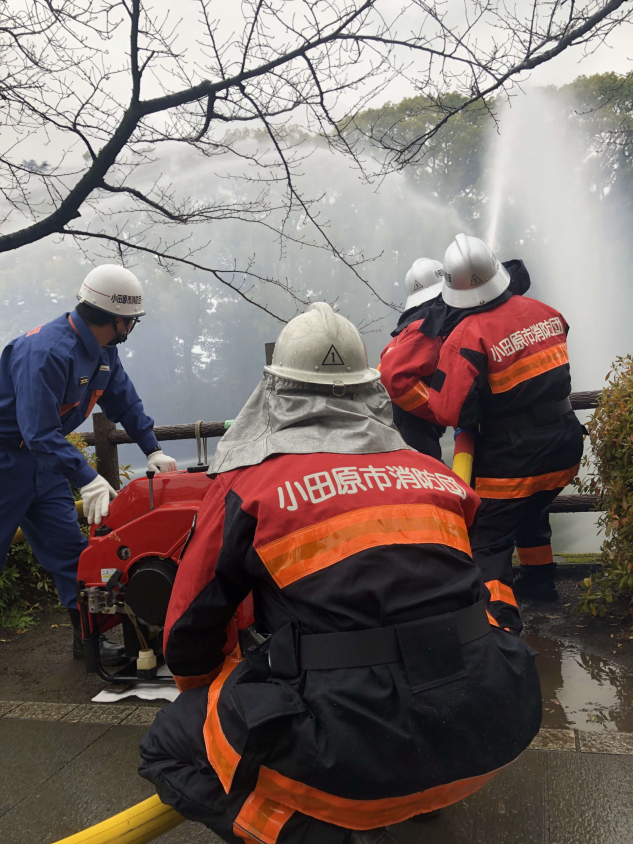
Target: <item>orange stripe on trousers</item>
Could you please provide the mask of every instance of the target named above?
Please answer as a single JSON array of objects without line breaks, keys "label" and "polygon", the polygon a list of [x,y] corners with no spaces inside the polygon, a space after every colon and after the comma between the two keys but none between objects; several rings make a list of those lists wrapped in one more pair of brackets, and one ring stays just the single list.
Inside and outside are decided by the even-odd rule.
[{"label": "orange stripe on trousers", "polygon": [[234,774],[241,757],[229,743],[224,734],[221,726],[217,710],[218,703],[222,687],[230,674],[242,660],[231,656],[226,658],[222,670],[209,688],[207,708],[207,715],[203,730],[203,734],[208,757],[210,762],[217,774],[224,789],[228,794]]},{"label": "orange stripe on trousers", "polygon": [[310,787],[262,766],[259,773],[256,792],[273,800],[281,802],[288,807],[320,820],[350,829],[365,830],[401,822],[420,813],[429,812],[456,803],[478,790],[498,773],[500,769],[478,776],[434,787],[418,793],[396,797],[373,800],[362,800],[343,798]]},{"label": "orange stripe on trousers", "polygon": [[398,398],[391,398],[394,403],[406,411],[410,411],[427,402],[429,398],[429,389],[423,381],[419,381],[414,387],[402,396]]},{"label": "orange stripe on trousers", "polygon": [[541,546],[525,548],[516,547],[516,549],[521,565],[528,566],[533,566],[551,564],[553,560],[552,548],[550,544]]},{"label": "orange stripe on trousers", "polygon": [[558,345],[545,349],[520,359],[503,371],[488,374],[488,380],[491,390],[495,394],[505,392],[525,381],[565,364],[569,362],[566,341]]},{"label": "orange stripe on trousers", "polygon": [[255,790],[247,799],[233,825],[233,831],[236,836],[245,840],[257,844],[275,844],[284,825],[295,811],[278,802],[262,796]]},{"label": "orange stripe on trousers", "polygon": [[280,589],[308,575],[332,565],[356,553],[376,546],[398,544],[442,544],[471,555],[470,546],[466,526],[462,517],[451,511],[426,504],[369,507],[345,513],[295,532],[256,549],[263,563]]},{"label": "orange stripe on trousers", "polygon": [[485,583],[491,594],[491,601],[501,601],[512,606],[517,607],[517,603],[511,588],[497,580],[493,580]]},{"label": "orange stripe on trousers", "polygon": [[475,491],[481,498],[498,499],[508,499],[528,497],[539,491],[562,488],[571,482],[578,472],[579,464],[567,469],[535,476],[523,478],[493,478],[479,477],[476,481]]}]

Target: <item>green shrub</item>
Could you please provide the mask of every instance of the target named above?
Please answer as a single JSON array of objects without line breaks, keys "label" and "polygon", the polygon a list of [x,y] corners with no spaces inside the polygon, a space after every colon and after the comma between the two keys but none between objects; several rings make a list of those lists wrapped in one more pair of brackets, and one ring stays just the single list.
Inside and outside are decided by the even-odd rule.
[{"label": "green shrub", "polygon": [[587,427],[593,452],[583,458],[583,464],[589,468],[588,477],[575,483],[580,493],[598,494],[603,509],[598,520],[599,529],[606,535],[601,549],[602,571],[583,580],[585,591],[579,605],[580,611],[603,616],[615,601],[627,601],[629,612],[633,613],[633,358],[629,355],[617,358],[605,380],[610,382],[603,392],[600,403]]}]

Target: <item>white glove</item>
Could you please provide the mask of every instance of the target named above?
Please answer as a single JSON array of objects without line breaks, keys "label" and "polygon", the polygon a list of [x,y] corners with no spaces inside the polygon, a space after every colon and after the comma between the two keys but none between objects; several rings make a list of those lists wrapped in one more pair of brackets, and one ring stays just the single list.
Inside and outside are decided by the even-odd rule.
[{"label": "white glove", "polygon": [[102,518],[107,516],[109,511],[109,501],[115,498],[117,493],[102,475],[98,475],[95,479],[80,489],[83,505],[84,514],[88,520],[88,524],[101,524]]},{"label": "white glove", "polygon": [[148,469],[157,472],[170,472],[177,471],[177,463],[175,459],[166,455],[161,451],[152,452],[148,457]]}]

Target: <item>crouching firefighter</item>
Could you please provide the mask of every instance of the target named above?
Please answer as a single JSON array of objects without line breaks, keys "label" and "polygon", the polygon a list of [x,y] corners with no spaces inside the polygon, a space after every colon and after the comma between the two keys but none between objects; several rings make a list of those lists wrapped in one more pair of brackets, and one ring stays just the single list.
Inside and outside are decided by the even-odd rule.
[{"label": "crouching firefighter", "polygon": [[[284,327],[261,382],[218,447],[211,471],[213,478],[176,576],[165,629],[165,655],[183,694],[159,715],[141,745],[141,775],[155,784],[160,798],[188,818],[204,823],[229,843],[338,844],[391,838],[384,827],[445,807],[478,790],[525,749],[539,728],[541,708],[539,682],[525,642],[491,623],[486,610],[487,592],[471,557],[468,534],[478,506],[478,497],[439,462],[406,446],[393,424],[389,400],[376,370],[368,368],[365,347],[355,326],[319,302]],[[228,621],[252,589],[258,630],[267,640],[243,652],[223,634]]]},{"label": "crouching firefighter", "polygon": [[438,362],[442,341],[442,337],[431,338],[420,332],[420,328],[435,298],[442,292],[442,265],[437,261],[421,258],[415,261],[405,277],[405,288],[407,295],[405,310],[392,334],[393,338],[382,352],[380,366],[381,379],[392,401],[394,421],[406,443],[417,450],[441,460],[440,438],[446,429],[438,424],[428,406],[429,386]]},{"label": "crouching firefighter", "polygon": [[[100,524],[116,492],[65,437],[86,420],[97,402],[112,422],[119,422],[148,457],[149,468],[159,472],[177,469],[175,461],[163,454],[153,432],[153,420],[144,413],[142,402],[120,362],[116,345],[124,342],[144,312],[141,283],[131,272],[117,265],[101,265],[87,275],[79,291],[77,309],[29,331],[8,344],[0,357],[0,567],[1,570],[14,535],[19,525],[41,566],[51,573],[61,602],[68,610],[74,630],[73,657],[83,658],[81,623],[76,601],[76,584],[79,556],[88,543],[81,531],[69,482],[79,489],[88,523]],[[123,660],[123,648],[101,639],[101,658],[104,665],[114,665]]]},{"label": "crouching firefighter", "polygon": [[[431,384],[429,405],[441,423],[476,433],[474,460],[475,489],[482,500],[472,547],[474,560],[480,566],[492,600],[492,612],[502,626],[521,632],[521,620],[514,595],[552,601],[557,597],[548,510],[552,501],[576,475],[583,448],[583,429],[572,409],[569,397],[571,386],[566,338],[569,327],[560,312],[537,300],[519,294],[529,287],[529,277],[521,260],[499,263],[487,245],[477,238],[459,234],[448,248],[444,260],[444,332],[451,331],[441,350],[437,372]],[[515,546],[521,563],[518,578],[512,582],[512,556]]]}]

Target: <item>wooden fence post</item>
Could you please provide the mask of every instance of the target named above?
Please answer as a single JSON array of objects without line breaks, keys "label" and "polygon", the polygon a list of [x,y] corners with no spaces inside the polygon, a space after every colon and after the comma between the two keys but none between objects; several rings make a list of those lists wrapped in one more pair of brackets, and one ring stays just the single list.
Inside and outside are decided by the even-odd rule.
[{"label": "wooden fence post", "polygon": [[116,424],[107,419],[104,413],[100,412],[92,414],[95,443],[95,451],[97,459],[97,470],[111,485],[117,491],[120,487],[118,449],[117,445],[110,442],[108,438],[109,432],[116,428]]}]

